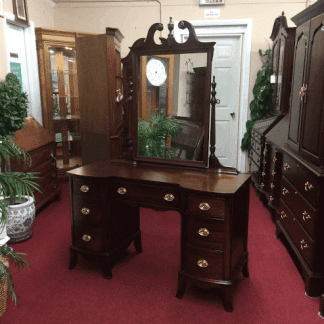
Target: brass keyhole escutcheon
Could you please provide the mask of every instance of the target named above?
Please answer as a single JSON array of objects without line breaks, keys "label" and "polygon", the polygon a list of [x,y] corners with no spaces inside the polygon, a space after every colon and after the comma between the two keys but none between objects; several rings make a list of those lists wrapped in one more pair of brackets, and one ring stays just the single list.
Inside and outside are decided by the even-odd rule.
[{"label": "brass keyhole escutcheon", "polygon": [[201,228],[198,230],[198,234],[201,236],[205,237],[209,235],[210,233],[207,228]]},{"label": "brass keyhole escutcheon", "polygon": [[173,194],[167,194],[164,196],[164,200],[168,201],[169,202],[173,201],[175,197],[174,196]]},{"label": "brass keyhole escutcheon", "polygon": [[85,185],[82,185],[80,188],[81,191],[85,193],[89,191],[89,187]]},{"label": "brass keyhole escutcheon", "polygon": [[81,213],[85,215],[88,215],[90,213],[90,209],[84,207],[84,208],[81,209]]},{"label": "brass keyhole escutcheon", "polygon": [[125,195],[127,191],[126,188],[122,187],[121,187],[119,189],[118,187],[117,193],[123,195],[124,193]]},{"label": "brass keyhole escutcheon", "polygon": [[207,261],[202,259],[203,260],[198,260],[197,264],[198,264],[199,267],[204,268],[208,267],[208,262]]},{"label": "brass keyhole escutcheon", "polygon": [[199,209],[203,211],[208,211],[210,209],[210,205],[208,204],[209,203],[203,202],[199,204]]},{"label": "brass keyhole escutcheon", "polygon": [[91,240],[91,236],[87,234],[83,235],[82,239],[87,242],[89,242]]}]

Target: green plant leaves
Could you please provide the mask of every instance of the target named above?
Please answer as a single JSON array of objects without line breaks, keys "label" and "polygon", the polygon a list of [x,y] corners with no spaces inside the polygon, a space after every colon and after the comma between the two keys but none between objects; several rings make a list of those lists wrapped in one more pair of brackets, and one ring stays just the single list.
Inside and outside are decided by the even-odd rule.
[{"label": "green plant leaves", "polygon": [[6,77],[5,81],[0,83],[0,135],[7,137],[14,136],[15,131],[22,129],[24,124],[24,120],[27,115],[28,107],[28,98],[27,94],[21,91],[21,86],[19,81],[17,77],[12,73],[8,73]]}]

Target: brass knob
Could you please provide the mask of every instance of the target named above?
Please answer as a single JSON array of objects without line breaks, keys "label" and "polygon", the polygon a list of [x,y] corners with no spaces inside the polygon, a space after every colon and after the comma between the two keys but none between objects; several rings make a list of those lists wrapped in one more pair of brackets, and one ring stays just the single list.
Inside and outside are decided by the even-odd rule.
[{"label": "brass knob", "polygon": [[307,84],[306,87],[304,83],[300,90],[299,94],[301,99],[302,102],[306,94],[307,90]]},{"label": "brass knob", "polygon": [[270,186],[272,190],[275,186],[272,182],[270,185]]},{"label": "brass knob", "polygon": [[285,171],[289,171],[291,168],[289,164],[285,163],[284,165],[284,169]]},{"label": "brass knob", "polygon": [[301,246],[301,249],[308,248],[309,248],[308,244],[306,243],[304,239],[303,238],[300,242]]},{"label": "brass knob", "polygon": [[81,209],[81,213],[85,215],[88,215],[90,213],[90,209],[84,207],[84,208]]},{"label": "brass knob", "polygon": [[204,202],[203,202],[199,204],[199,209],[201,209],[203,211],[208,211],[210,209],[210,205],[208,203]]},{"label": "brass knob", "polygon": [[87,242],[89,242],[91,240],[91,236],[86,234],[84,235],[83,235],[82,239]]},{"label": "brass knob", "polygon": [[303,220],[306,221],[307,219],[311,219],[311,217],[305,210],[302,215],[303,215]]},{"label": "brass knob", "polygon": [[174,196],[173,194],[167,194],[164,196],[164,200],[169,201],[169,202],[173,201],[175,197]]},{"label": "brass knob", "polygon": [[281,211],[280,215],[281,214],[280,216],[282,219],[288,216],[286,214],[284,211]]},{"label": "brass knob", "polygon": [[277,158],[275,156],[273,159],[274,164],[277,160]]},{"label": "brass knob", "polygon": [[126,194],[127,190],[125,189],[127,188],[121,187],[119,189],[118,187],[117,193],[122,194],[120,195]]},{"label": "brass knob", "polygon": [[200,236],[204,236],[205,237],[209,235],[211,233],[207,230],[209,229],[204,228],[200,228],[198,231],[198,233]]},{"label": "brass knob", "polygon": [[85,193],[89,191],[89,187],[85,185],[82,185],[80,188],[81,191]]},{"label": "brass knob", "polygon": [[305,191],[308,191],[314,188],[312,184],[311,184],[307,181],[305,184]]},{"label": "brass knob", "polygon": [[289,191],[285,188],[282,189],[282,194],[285,195],[289,193]]},{"label": "brass knob", "polygon": [[198,264],[199,267],[204,268],[208,267],[208,262],[207,261],[202,259],[203,260],[198,260],[197,264]]}]

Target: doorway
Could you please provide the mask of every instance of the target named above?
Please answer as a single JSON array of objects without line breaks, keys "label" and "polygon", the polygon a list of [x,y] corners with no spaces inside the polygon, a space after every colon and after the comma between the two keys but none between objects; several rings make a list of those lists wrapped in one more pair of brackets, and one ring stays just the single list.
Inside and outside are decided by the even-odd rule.
[{"label": "doorway", "polygon": [[[190,21],[195,29],[197,37],[201,42],[216,42],[214,49],[214,53],[212,67],[212,76],[215,76],[216,82],[216,98],[220,100],[220,104],[216,106],[216,156],[223,165],[235,168],[242,173],[246,172],[246,154],[240,150],[241,141],[245,132],[245,124],[248,118],[248,111],[249,102],[248,97],[249,89],[252,22],[251,18],[244,20],[214,21]],[[184,42],[188,36],[188,29],[182,30],[178,28],[178,22],[175,22],[174,36],[178,42]]]}]

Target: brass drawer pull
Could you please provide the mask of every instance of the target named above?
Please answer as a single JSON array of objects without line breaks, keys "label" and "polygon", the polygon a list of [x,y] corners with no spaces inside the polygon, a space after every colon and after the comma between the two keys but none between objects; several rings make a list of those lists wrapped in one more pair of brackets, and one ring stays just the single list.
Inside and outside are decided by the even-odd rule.
[{"label": "brass drawer pull", "polygon": [[289,191],[285,188],[282,189],[282,194],[285,195],[289,193]]},{"label": "brass drawer pull", "polygon": [[121,187],[119,189],[118,187],[117,193],[123,195],[124,193],[125,195],[127,191],[126,188],[122,187]]},{"label": "brass drawer pull", "polygon": [[265,185],[264,183],[261,183],[260,187],[261,186],[262,189]]},{"label": "brass drawer pull", "polygon": [[265,149],[263,153],[264,157],[267,153],[267,150]]},{"label": "brass drawer pull", "polygon": [[266,174],[265,172],[262,172],[262,173],[263,178]]},{"label": "brass drawer pull", "polygon": [[303,238],[300,242],[301,244],[301,249],[308,248],[310,247],[308,245],[304,240]]},{"label": "brass drawer pull", "polygon": [[277,158],[275,156],[273,159],[274,164],[277,160]]},{"label": "brass drawer pull", "polygon": [[284,211],[281,211],[280,215],[281,214],[280,216],[282,219],[288,216],[286,214]]},{"label": "brass drawer pull", "polygon": [[314,188],[312,184],[311,184],[307,181],[305,184],[305,191],[309,191]]},{"label": "brass drawer pull", "polygon": [[307,85],[303,84],[303,85],[300,90],[299,94],[301,99],[302,102],[303,100],[306,95],[307,89]]},{"label": "brass drawer pull", "polygon": [[85,185],[82,185],[80,188],[81,191],[85,193],[89,191],[89,187]]},{"label": "brass drawer pull", "polygon": [[174,196],[173,194],[167,194],[164,196],[164,200],[169,201],[169,202],[173,201],[175,197]]},{"label": "brass drawer pull", "polygon": [[91,240],[91,236],[86,234],[84,235],[83,235],[82,239],[87,242],[89,242]]},{"label": "brass drawer pull", "polygon": [[276,173],[277,172],[273,170],[272,173],[272,175],[273,177]]},{"label": "brass drawer pull", "polygon": [[269,199],[271,201],[275,200],[274,199],[273,196],[270,196]]},{"label": "brass drawer pull", "polygon": [[284,169],[285,171],[289,171],[291,168],[289,164],[285,163],[284,165]]},{"label": "brass drawer pull", "polygon": [[210,233],[207,228],[201,228],[198,230],[198,234],[201,236],[205,237],[209,235]]},{"label": "brass drawer pull", "polygon": [[275,186],[273,183],[271,183],[270,187],[272,190]]},{"label": "brass drawer pull", "polygon": [[81,209],[81,213],[85,215],[88,215],[90,213],[90,209],[84,207],[84,208]]},{"label": "brass drawer pull", "polygon": [[199,209],[203,211],[208,211],[210,209],[210,205],[207,203],[203,202],[199,204]]},{"label": "brass drawer pull", "polygon": [[306,221],[307,219],[311,219],[311,217],[305,210],[302,215],[303,215],[303,220]]},{"label": "brass drawer pull", "polygon": [[202,259],[203,260],[198,260],[197,264],[198,264],[199,267],[204,268],[208,267],[208,262],[207,261]]}]

